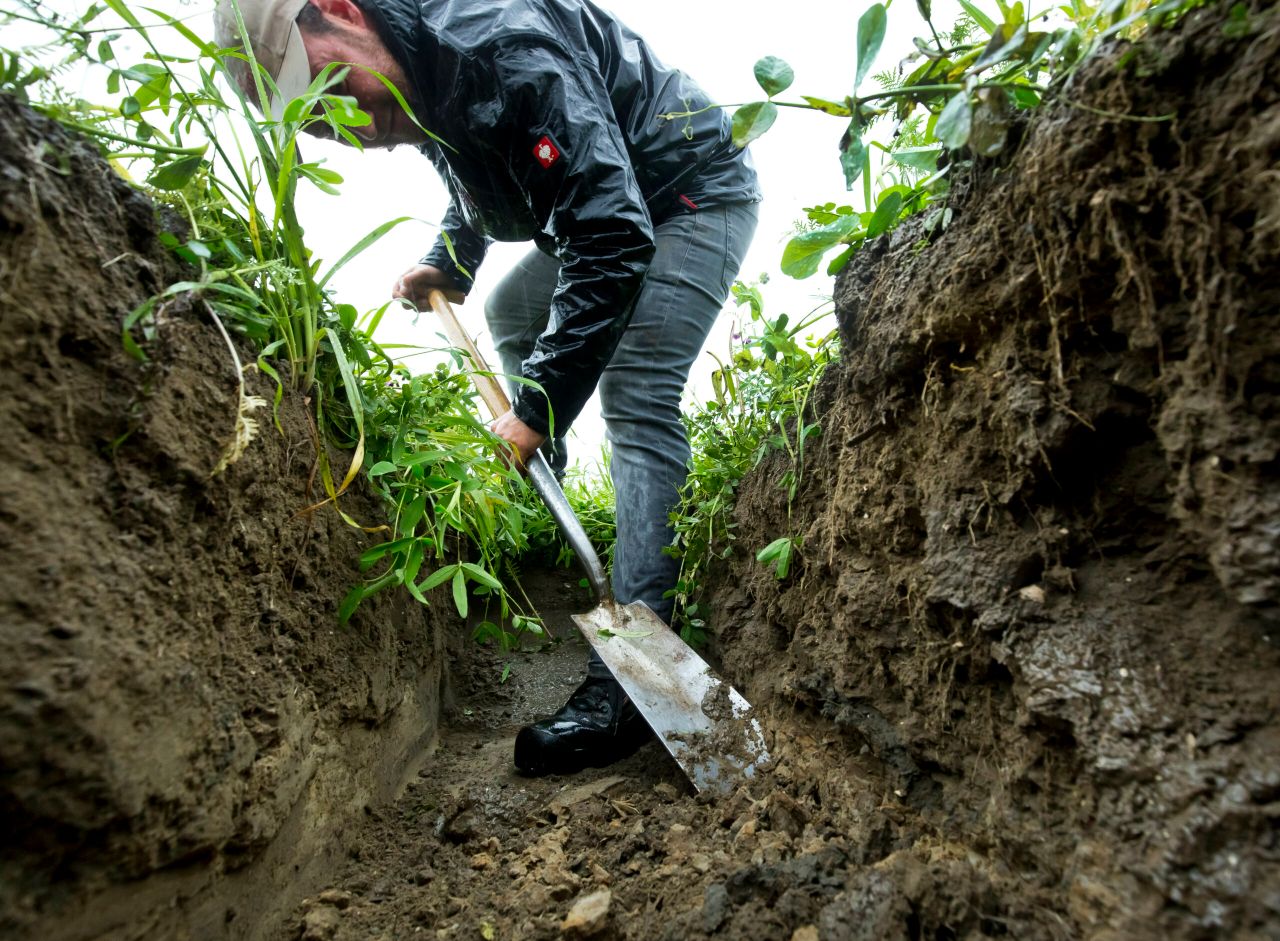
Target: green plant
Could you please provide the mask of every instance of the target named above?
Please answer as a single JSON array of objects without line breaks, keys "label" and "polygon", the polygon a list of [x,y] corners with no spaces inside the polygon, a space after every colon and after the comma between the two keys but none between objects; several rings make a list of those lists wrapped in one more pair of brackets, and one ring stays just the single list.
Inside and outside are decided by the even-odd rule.
[{"label": "green plant", "polygon": [[[602,447],[599,461],[591,467],[577,466],[568,470],[561,484],[563,491],[601,560],[606,572],[611,569],[616,535],[615,494],[609,470],[610,455],[607,448]],[[529,553],[558,567],[574,567],[577,563],[573,551],[545,506],[539,500],[530,513],[526,523]]]},{"label": "green plant", "polygon": [[[336,263],[323,270],[307,249],[295,209],[296,189],[303,180],[332,193],[341,177],[319,164],[299,160],[298,135],[319,125],[359,145],[349,129],[370,122],[351,99],[331,92],[347,71],[335,65],[320,72],[305,95],[289,104],[281,121],[255,121],[244,88],[252,88],[258,101],[266,102],[269,80],[249,55],[221,50],[194,34],[182,21],[160,10],[146,10],[159,24],[145,26],[124,0],[105,0],[71,22],[32,3],[19,3],[25,12],[10,11],[11,16],[40,23],[69,43],[72,51],[62,68],[77,58],[106,70],[105,89],[119,103],[110,107],[58,100],[45,110],[60,121],[97,139],[117,166],[144,166],[151,190],[187,218],[189,238],[167,237],[173,250],[196,269],[195,277],[172,285],[128,316],[122,341],[135,356],[146,358],[133,330],[144,330],[159,304],[176,295],[195,295],[260,347],[259,367],[278,381],[277,402],[283,390],[276,362],[283,360],[290,385],[302,392],[315,394],[320,417],[335,394],[345,397],[360,421],[351,369],[354,311],[332,303],[325,292],[326,284],[347,262],[403,220],[392,220],[365,236]],[[146,59],[130,63],[119,59],[116,50],[122,31],[146,48]],[[340,488],[334,486],[322,454],[322,475],[331,498],[347,487],[359,465],[359,459]],[[187,43],[186,54],[163,51],[154,31]],[[337,382],[315,384],[322,351],[324,364],[336,368]],[[121,25],[94,27],[109,12]],[[251,77],[242,84],[233,77],[236,71]],[[233,113],[244,120],[225,121]]]},{"label": "green plant", "polygon": [[[788,465],[778,482],[787,494],[788,514],[804,475],[807,442],[821,430],[806,408],[815,385],[838,350],[835,330],[806,335],[827,313],[823,309],[795,322],[785,313],[771,319],[766,316],[760,287],[739,282],[733,286],[733,297],[747,311],[732,339],[728,358],[712,376],[714,397],[686,415],[693,454],[681,502],[671,516],[676,535],[672,552],[682,562],[679,580],[670,595],[676,602],[676,622],[686,640],[700,641],[707,625],[700,599],[709,566],[733,553],[736,538],[733,514],[740,480],[770,453],[784,452]],[[757,559],[773,564],[777,578],[786,578],[800,543],[788,534],[760,550]]]},{"label": "green plant", "polygon": [[[1151,28],[1165,27],[1204,0],[1103,0],[1099,3],[1072,0],[1049,9],[1063,25],[1040,30],[1034,26],[1049,16],[1030,12],[1022,1],[996,0],[998,15],[991,17],[970,0],[958,0],[965,13],[952,28],[939,33],[932,20],[931,0],[915,0],[930,35],[914,40],[915,52],[906,60],[919,64],[908,74],[880,73],[872,77],[878,87],[859,93],[884,40],[890,1],[870,4],[858,21],[852,93],[834,100],[804,95],[799,102],[778,99],[794,83],[794,71],[785,61],[771,55],[758,60],[753,71],[766,99],[742,104],[708,106],[733,108],[734,142],[743,147],[773,127],[781,107],[821,112],[848,121],[838,146],[848,190],[862,180],[862,210],[830,203],[807,210],[809,222],[783,249],[782,271],[800,279],[815,274],[827,252],[840,250],[825,268],[830,275],[840,270],[866,242],[892,229],[905,217],[927,210],[925,237],[946,227],[950,217],[946,207],[933,205],[946,197],[949,173],[975,157],[995,157],[1005,148],[1015,111],[1037,107],[1046,97],[1072,105],[1062,90],[1062,80],[1104,41],[1117,36],[1134,37]],[[872,130],[881,118],[896,121],[896,132],[890,145],[876,139]],[[1173,116],[1113,115],[1126,120],[1163,121]],[[698,112],[664,114],[667,119],[687,118]]]},{"label": "green plant", "polygon": [[787,536],[776,539],[756,554],[756,561],[772,565],[776,576],[780,580],[785,579],[788,575],[793,554],[798,545],[797,540],[793,537]]},{"label": "green plant", "polygon": [[[212,317],[219,330],[238,333],[256,348],[256,367],[274,380],[277,406],[287,387],[306,395],[314,405],[317,461],[325,497],[310,510],[330,503],[352,526],[362,526],[339,506],[339,498],[362,471],[389,508],[389,522],[361,527],[391,537],[362,555],[366,576],[340,604],[339,618],[345,622],[364,599],[387,587],[400,586],[424,604],[429,590],[447,584],[460,615],[469,615],[471,597],[496,603],[495,620],[513,627],[503,638],[541,629],[536,620],[516,605],[500,576],[506,559],[528,551],[525,522],[535,514],[527,486],[495,457],[495,438],[475,416],[474,397],[461,353],[427,374],[415,375],[372,338],[386,307],[364,315],[330,296],[332,274],[402,221],[396,218],[374,229],[328,267],[306,247],[294,207],[298,185],[312,185],[332,194],[342,179],[321,164],[299,158],[298,136],[317,125],[359,147],[352,130],[370,121],[353,100],[335,93],[347,70],[338,64],[321,71],[305,94],[286,105],[279,120],[258,118],[249,100],[266,101],[271,82],[249,55],[218,49],[163,11],[146,9],[147,24],[122,0],[105,0],[73,19],[22,0],[0,17],[42,27],[58,40],[3,51],[3,81],[49,115],[95,139],[114,166],[130,179],[140,170],[148,192],[184,218],[186,232],[164,234],[164,242],[192,272],[129,314],[121,338],[128,352],[143,360],[160,310],[179,297],[189,298]],[[76,64],[100,68],[113,106],[97,105],[63,95],[54,78]],[[240,454],[255,429],[242,379],[237,427],[219,470]],[[350,452],[350,463],[339,482],[329,467],[330,444]],[[142,61],[121,61],[122,37],[147,49]],[[242,370],[235,344],[227,343],[239,376]],[[56,53],[58,60],[47,67],[34,61]]]}]

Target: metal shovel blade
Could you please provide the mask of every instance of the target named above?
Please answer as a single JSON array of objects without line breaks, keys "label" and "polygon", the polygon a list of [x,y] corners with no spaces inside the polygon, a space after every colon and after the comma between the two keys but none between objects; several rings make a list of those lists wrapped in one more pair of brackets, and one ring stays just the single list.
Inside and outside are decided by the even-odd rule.
[{"label": "metal shovel blade", "polygon": [[606,600],[586,614],[572,616],[588,643],[594,648],[657,736],[697,789],[726,794],[743,778],[748,778],[770,758],[761,728],[748,702],[735,689],[715,676],[705,662],[643,602],[624,604]]}]

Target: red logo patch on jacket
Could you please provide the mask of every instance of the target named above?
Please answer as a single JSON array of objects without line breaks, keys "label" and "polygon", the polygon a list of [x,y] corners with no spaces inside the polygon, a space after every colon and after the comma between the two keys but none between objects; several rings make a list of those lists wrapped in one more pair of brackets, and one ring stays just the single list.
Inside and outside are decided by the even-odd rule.
[{"label": "red logo patch on jacket", "polygon": [[545,169],[549,169],[560,157],[561,153],[549,136],[545,135],[534,145],[533,154],[538,163]]}]

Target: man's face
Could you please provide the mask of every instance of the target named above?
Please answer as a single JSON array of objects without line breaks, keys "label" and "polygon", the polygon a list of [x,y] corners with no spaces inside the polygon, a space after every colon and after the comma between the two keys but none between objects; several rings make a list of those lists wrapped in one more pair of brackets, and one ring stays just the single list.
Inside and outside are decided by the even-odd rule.
[{"label": "man's face", "polygon": [[[330,63],[343,63],[351,66],[344,80],[329,90],[333,93],[355,98],[359,108],[370,115],[370,125],[348,128],[369,147],[387,148],[402,144],[421,144],[427,138],[412,122],[390,91],[372,72],[379,73],[392,83],[406,100],[410,100],[408,80],[399,64],[390,53],[370,22],[360,19],[335,21],[333,30],[320,33],[302,31],[313,79]],[[316,136],[330,137],[328,129],[321,124],[312,128]]]}]

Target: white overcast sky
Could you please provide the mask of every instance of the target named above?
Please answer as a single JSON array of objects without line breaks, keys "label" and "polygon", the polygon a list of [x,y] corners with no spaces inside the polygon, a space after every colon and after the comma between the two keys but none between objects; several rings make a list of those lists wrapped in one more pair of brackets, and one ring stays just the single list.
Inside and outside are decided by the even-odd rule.
[{"label": "white overcast sky", "polygon": [[[797,74],[793,87],[779,97],[792,100],[803,94],[838,100],[852,91],[856,26],[868,3],[809,0],[768,3],[751,0],[604,0],[602,4],[643,36],[663,61],[690,74],[720,104],[760,99],[751,68],[760,56],[775,55],[789,62]],[[339,299],[365,311],[385,303],[395,278],[429,249],[449,197],[430,163],[412,148],[360,153],[332,143],[307,140],[303,148],[308,160],[322,159],[345,178],[339,196],[326,195],[304,184],[300,188],[299,214],[315,257],[333,262],[366,233],[390,218],[407,215],[423,221],[405,223],[342,271],[331,283]],[[773,128],[750,147],[764,194],[759,228],[740,275],[744,281],[769,276],[764,292],[768,315],[803,316],[829,299],[833,281],[822,273],[800,282],[779,272],[780,252],[805,206],[862,197],[846,193],[836,147],[846,122],[826,115],[784,108]],[[481,350],[496,364],[483,322],[483,297],[530,245],[497,244],[491,248],[471,297],[459,311],[465,325],[479,337]],[[898,0],[890,6],[887,34],[873,71],[892,67],[912,50],[911,38],[926,31],[913,2]],[[439,346],[433,315],[423,314],[415,325],[411,314],[388,311],[377,336],[381,342]],[[574,458],[592,461],[604,434],[594,398],[575,425]],[[211,15],[194,16],[203,3],[152,0],[131,4],[137,11],[148,4],[185,17],[194,31],[209,34]],[[729,302],[705,348],[725,359],[735,311]],[[690,395],[707,395],[715,362],[705,350],[691,377]],[[959,7],[952,0],[934,3],[935,23],[951,24]],[[102,100],[101,75],[84,78],[80,93],[93,100]],[[50,6],[67,12],[84,7],[84,0],[50,0]]]}]

